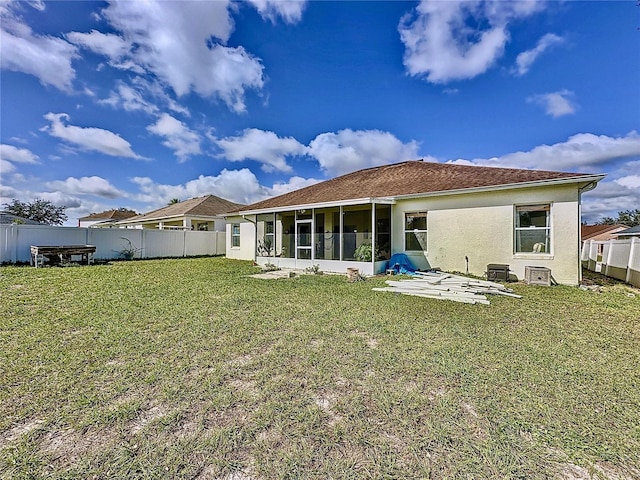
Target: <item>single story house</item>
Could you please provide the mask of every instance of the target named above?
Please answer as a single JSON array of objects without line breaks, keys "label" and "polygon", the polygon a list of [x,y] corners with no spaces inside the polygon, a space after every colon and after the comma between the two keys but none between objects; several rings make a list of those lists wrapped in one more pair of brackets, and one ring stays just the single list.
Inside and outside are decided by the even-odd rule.
[{"label": "single story house", "polygon": [[548,267],[558,283],[577,285],[581,279],[580,256],[580,212],[581,194],[594,188],[603,175],[473,166],[415,161],[399,163],[361,170],[246,206],[227,214],[226,255],[230,258],[253,260],[260,264],[272,263],[280,267],[305,268],[317,264],[322,271],[343,272],[350,267],[368,275],[384,272],[391,254],[405,252],[418,269],[439,268],[446,271],[468,272],[481,277],[489,264],[507,264],[514,275],[522,280],[526,266]]},{"label": "single story house", "polygon": [[581,238],[583,242],[587,240],[604,241],[612,240],[617,238],[616,234],[630,227],[619,224],[614,224],[610,225],[581,225]]},{"label": "single story house", "polygon": [[624,240],[622,239],[640,238],[640,225],[637,225],[618,232],[617,233],[617,239]]},{"label": "single story house", "polygon": [[162,208],[117,222],[117,226],[123,228],[139,228],[169,230],[225,231],[225,220],[222,214],[239,209],[245,206],[213,195],[208,195],[200,197],[192,198],[184,201],[170,204]]},{"label": "single story house", "polygon": [[134,211],[122,208],[120,209],[115,209],[109,210],[99,213],[91,213],[90,215],[78,218],[78,227],[109,228],[116,226],[115,224],[119,221],[127,219],[139,215]]}]

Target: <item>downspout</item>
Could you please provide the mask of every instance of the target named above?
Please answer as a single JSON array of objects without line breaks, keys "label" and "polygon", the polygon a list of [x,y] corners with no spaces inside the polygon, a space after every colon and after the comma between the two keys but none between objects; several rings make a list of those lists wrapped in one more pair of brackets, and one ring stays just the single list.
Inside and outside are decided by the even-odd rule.
[{"label": "downspout", "polygon": [[245,214],[242,214],[242,218],[247,221],[253,224],[254,226],[254,262],[256,261],[257,257],[257,222],[258,221],[247,218]]},{"label": "downspout", "polygon": [[582,263],[581,258],[582,248],[581,229],[582,199],[581,201],[582,194],[590,191],[596,188],[597,184],[597,181],[592,181],[582,187],[579,187],[578,192],[578,206],[579,210],[578,223],[578,252],[580,252],[578,260],[578,279],[580,284],[582,280]]}]

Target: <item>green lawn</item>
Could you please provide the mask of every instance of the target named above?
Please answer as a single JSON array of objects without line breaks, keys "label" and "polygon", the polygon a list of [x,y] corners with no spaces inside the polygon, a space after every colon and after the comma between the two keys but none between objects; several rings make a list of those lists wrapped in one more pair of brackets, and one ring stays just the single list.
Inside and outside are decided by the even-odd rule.
[{"label": "green lawn", "polygon": [[2,267],[0,279],[0,478],[167,478],[240,480],[282,478],[474,478],[640,478],[640,292],[623,285],[605,285],[600,293],[569,287],[535,287],[515,283],[512,288],[525,298],[492,297],[490,306],[461,304],[371,291],[384,277],[349,284],[343,276],[307,275],[294,279],[262,280],[246,277],[258,270],[249,263],[217,258],[121,262],[104,265],[58,268]]}]

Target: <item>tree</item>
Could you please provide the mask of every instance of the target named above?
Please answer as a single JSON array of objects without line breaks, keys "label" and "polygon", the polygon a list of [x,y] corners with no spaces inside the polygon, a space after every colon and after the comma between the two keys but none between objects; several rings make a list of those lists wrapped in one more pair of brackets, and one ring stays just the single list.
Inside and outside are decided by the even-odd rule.
[{"label": "tree", "polygon": [[630,227],[640,225],[640,209],[636,209],[632,210],[630,209],[628,210],[620,211],[617,218],[606,217],[597,222],[597,224],[602,225],[606,225],[621,224],[626,225]]},{"label": "tree", "polygon": [[14,215],[35,221],[52,225],[60,225],[69,218],[65,213],[66,207],[56,207],[52,202],[37,198],[32,203],[24,202],[14,199],[8,204],[4,204],[6,212]]},{"label": "tree", "polygon": [[180,200],[177,198],[172,198],[172,200],[171,198],[167,204],[168,205],[170,205],[180,203]]}]

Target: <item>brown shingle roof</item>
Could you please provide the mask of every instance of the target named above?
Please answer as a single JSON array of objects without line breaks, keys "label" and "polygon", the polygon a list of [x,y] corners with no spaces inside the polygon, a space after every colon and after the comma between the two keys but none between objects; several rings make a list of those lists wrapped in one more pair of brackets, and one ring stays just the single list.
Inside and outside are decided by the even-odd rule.
[{"label": "brown shingle roof", "polygon": [[332,179],[250,205],[239,211],[245,211],[329,202],[335,202],[363,198],[376,198],[449,191],[560,179],[580,177],[586,174],[533,170],[487,167],[417,161],[408,161],[399,163],[361,170]]},{"label": "brown shingle roof", "polygon": [[232,202],[213,195],[205,195],[207,196],[193,198],[177,203],[146,213],[127,219],[125,223],[186,215],[197,216],[214,217],[244,207],[244,205]]},{"label": "brown shingle roof", "polygon": [[99,213],[92,213],[88,216],[82,217],[78,220],[109,220],[107,219],[116,220],[121,220],[129,218],[137,215],[137,213],[133,211],[129,210],[125,210],[113,209],[114,210],[109,210]]},{"label": "brown shingle roof", "polygon": [[615,224],[611,225],[606,224],[602,225],[598,224],[599,225],[581,225],[581,239],[586,240],[605,233],[622,230],[628,228],[626,225]]}]

